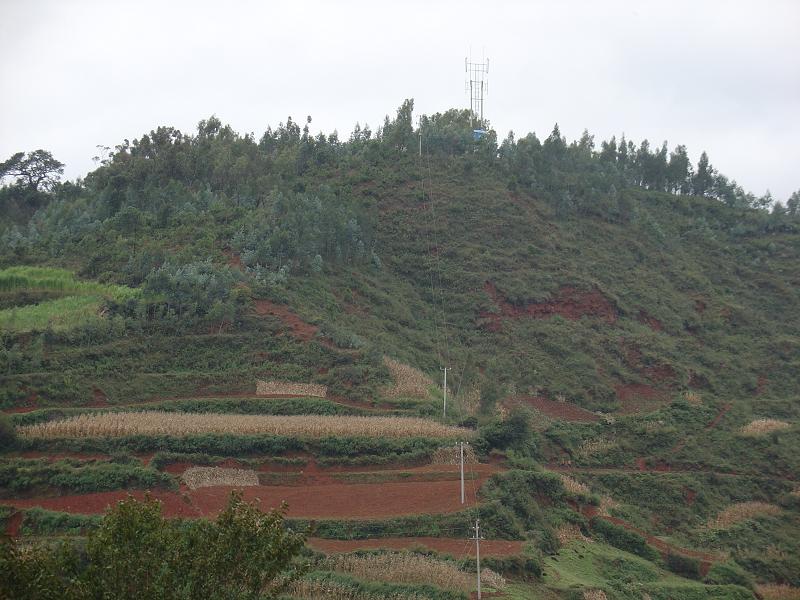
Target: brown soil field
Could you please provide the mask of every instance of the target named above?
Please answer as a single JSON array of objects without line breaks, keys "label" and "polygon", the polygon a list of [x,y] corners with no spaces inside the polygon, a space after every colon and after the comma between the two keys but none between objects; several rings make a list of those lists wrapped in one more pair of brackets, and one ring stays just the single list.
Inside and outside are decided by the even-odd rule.
[{"label": "brown soil field", "polygon": [[524,403],[552,418],[574,422],[596,422],[600,420],[599,416],[589,411],[567,402],[560,402],[540,397],[519,397],[514,399]]},{"label": "brown soil field", "polygon": [[[241,489],[245,500],[253,502],[263,510],[274,508],[286,501],[289,506],[288,517],[321,519],[326,518],[385,518],[404,515],[453,513],[463,509],[459,495],[459,481],[448,481],[369,483],[346,484],[337,482],[325,483],[317,481],[312,485],[286,486],[258,486],[238,488],[224,486],[184,490],[180,492],[153,491],[152,496],[162,502],[165,515],[171,517],[216,516],[226,504],[232,490]],[[23,509],[37,506],[50,510],[84,514],[100,514],[111,504],[125,498],[128,494],[141,499],[146,492],[120,490],[116,491],[42,498],[10,499],[3,503]],[[483,477],[474,482],[476,489],[486,481]]]},{"label": "brown soil field", "polygon": [[617,413],[625,415],[646,413],[658,409],[668,399],[666,393],[658,390],[646,384],[621,384],[614,387],[622,408]]},{"label": "brown soil field", "polygon": [[[401,550],[419,547],[423,547],[438,552],[452,555],[456,558],[474,557],[476,549],[473,541],[464,539],[453,538],[410,537],[408,538],[378,538],[359,540],[336,540],[316,538],[309,538],[308,543],[313,549],[330,554],[351,552],[362,549],[384,549]],[[481,540],[481,556],[505,557],[522,553],[523,542],[519,541],[491,540]]]}]

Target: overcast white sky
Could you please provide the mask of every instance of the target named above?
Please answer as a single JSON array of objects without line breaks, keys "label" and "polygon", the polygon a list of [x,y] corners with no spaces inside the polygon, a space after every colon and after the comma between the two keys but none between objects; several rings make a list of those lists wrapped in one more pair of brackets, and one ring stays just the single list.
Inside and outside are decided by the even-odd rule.
[{"label": "overcast white sky", "polygon": [[198,121],[214,114],[240,132],[260,133],[291,116],[299,121],[311,114],[313,132],[337,130],[345,138],[358,120],[375,128],[407,97],[414,97],[417,115],[469,105],[464,89],[464,56],[491,58],[486,114],[502,139],[512,128],[518,136],[533,131],[544,138],[556,121],[570,140],[588,128],[598,141],[624,132],[629,139],[686,144],[694,160],[706,149],[715,167],[758,195],[768,188],[779,201],[800,187],[800,0],[684,0],[613,0],[465,1],[226,1],[0,0],[0,161],[17,151],[46,148],[65,164],[69,179],[90,171],[97,144],[112,146],[164,124],[193,132]]}]

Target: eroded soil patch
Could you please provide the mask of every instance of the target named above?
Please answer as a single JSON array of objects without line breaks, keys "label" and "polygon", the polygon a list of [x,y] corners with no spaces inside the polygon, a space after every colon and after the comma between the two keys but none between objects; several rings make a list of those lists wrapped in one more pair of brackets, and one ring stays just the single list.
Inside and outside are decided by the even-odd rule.
[{"label": "eroded soil patch", "polygon": [[512,400],[523,403],[552,418],[573,422],[596,422],[600,420],[599,416],[587,410],[567,402],[560,402],[537,396],[523,396]]},{"label": "eroded soil patch", "polygon": [[501,325],[499,321],[503,318],[515,319],[526,318],[543,319],[558,315],[571,320],[577,320],[585,316],[597,318],[612,324],[617,320],[617,310],[610,300],[605,297],[599,290],[595,289],[589,291],[581,290],[571,286],[563,286],[557,291],[552,300],[539,303],[529,303],[521,306],[513,304],[500,292],[492,282],[487,281],[484,286],[484,290],[494,303],[499,312],[491,312],[485,311],[480,314],[481,318],[487,320],[486,329],[497,330]]}]

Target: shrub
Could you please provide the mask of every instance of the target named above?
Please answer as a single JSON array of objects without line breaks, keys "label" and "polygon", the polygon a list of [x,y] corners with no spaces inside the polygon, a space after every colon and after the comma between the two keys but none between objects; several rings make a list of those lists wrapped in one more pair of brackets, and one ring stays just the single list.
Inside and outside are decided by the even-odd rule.
[{"label": "shrub", "polygon": [[677,554],[669,553],[666,557],[665,562],[668,569],[676,574],[693,579],[700,579],[700,564],[697,559]]},{"label": "shrub", "polygon": [[4,414],[0,414],[0,449],[6,449],[13,448],[16,444],[17,440],[16,431],[8,415]]}]

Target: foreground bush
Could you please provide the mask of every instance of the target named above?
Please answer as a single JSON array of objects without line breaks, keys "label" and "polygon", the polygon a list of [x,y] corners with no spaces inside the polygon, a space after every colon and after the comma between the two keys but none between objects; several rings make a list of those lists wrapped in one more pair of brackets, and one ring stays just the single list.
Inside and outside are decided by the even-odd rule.
[{"label": "foreground bush", "polygon": [[105,515],[98,529],[90,533],[84,547],[68,541],[56,547],[41,546],[25,549],[6,543],[0,544],[0,599],[25,598],[33,600],[56,598],[70,599],[101,598],[125,599],[144,598],[171,599],[214,598],[239,599],[274,598],[303,571],[293,561],[304,545],[305,535],[285,529],[282,509],[263,513],[233,493],[229,503],[216,521],[200,520],[190,523],[168,520],[162,516],[160,503],[150,498],[141,502],[131,498],[120,502]]}]

